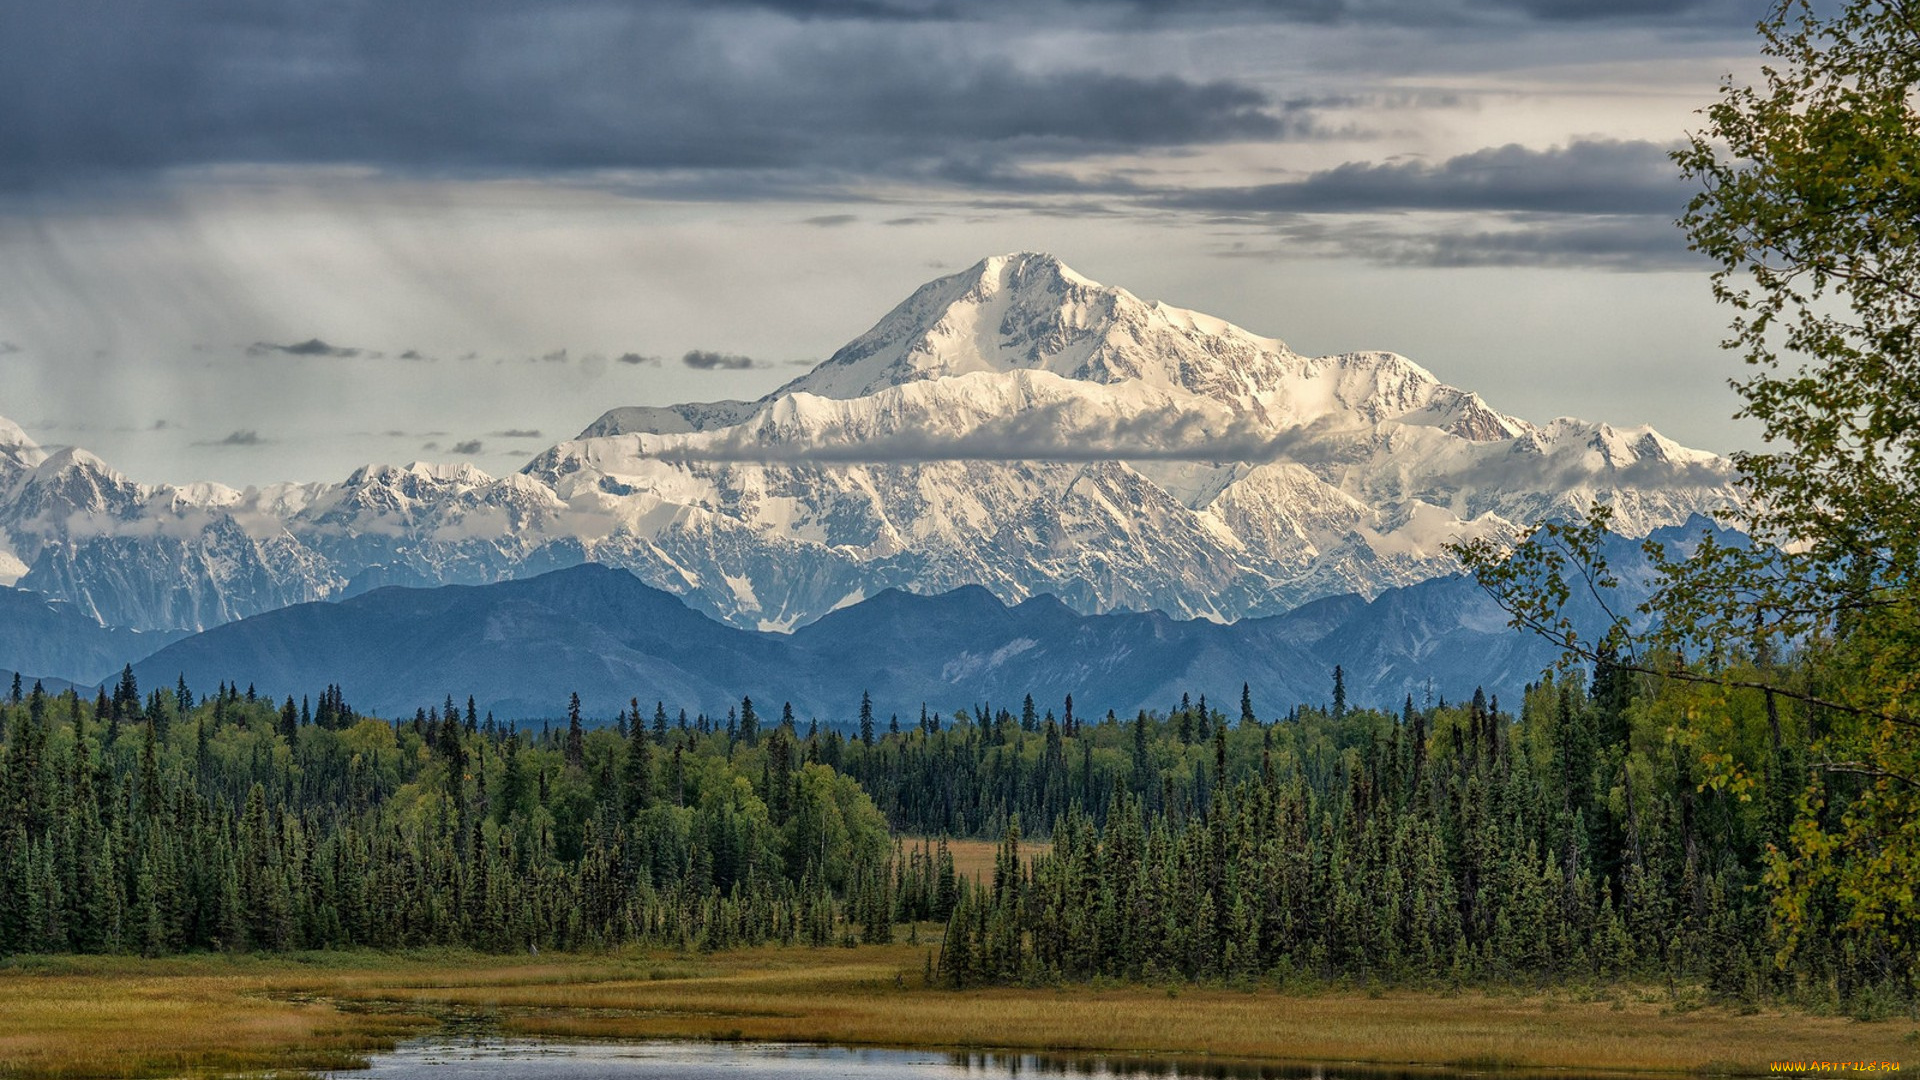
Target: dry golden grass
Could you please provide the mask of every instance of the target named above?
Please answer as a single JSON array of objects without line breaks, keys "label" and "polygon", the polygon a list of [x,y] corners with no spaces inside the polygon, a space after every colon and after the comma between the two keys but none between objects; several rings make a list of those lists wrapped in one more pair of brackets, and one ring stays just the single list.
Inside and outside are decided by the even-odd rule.
[{"label": "dry golden grass", "polygon": [[369,985],[368,995],[421,1007],[452,1002],[492,1012],[513,1032],[556,1036],[717,1038],[1212,1057],[1662,1071],[1711,1069],[1765,1072],[1767,1061],[1793,1058],[1898,1060],[1918,1048],[1907,1036],[1911,1023],[1865,1023],[1772,1010],[1745,1016],[1714,1008],[1675,1013],[1658,992],[1585,1003],[1566,995],[1499,996],[1474,993],[1452,996],[1410,992],[1289,995],[1271,991],[1127,988],[990,989],[959,993],[923,987],[924,948],[894,946],[853,951],[760,949],[707,958],[660,956],[646,972],[528,987],[502,980],[399,991]]},{"label": "dry golden grass", "polygon": [[[975,879],[983,883],[991,883],[999,843],[987,840],[966,839],[949,841],[949,850],[954,862],[956,873],[961,877]],[[1021,841],[1021,859],[1030,864],[1038,855],[1052,851],[1052,843],[1045,841]],[[920,840],[908,840],[909,846],[918,847]]]},{"label": "dry golden grass", "polygon": [[925,948],[899,945],[855,950],[757,949],[715,956],[639,952],[529,960],[450,954],[386,958],[369,954],[268,960],[49,962],[41,972],[0,972],[0,1076],[131,1076],[175,1073],[206,1064],[228,1069],[325,1066],[447,1016],[478,1015],[513,1033],[562,1037],[709,1038],[1161,1056],[1638,1071],[1764,1071],[1769,1060],[1899,1060],[1920,1055],[1912,1021],[1869,1023],[1771,1010],[1744,1016],[1711,1007],[1676,1013],[1662,993],[1623,991],[1610,1000],[1582,1001],[1567,993],[1532,995],[1331,992],[1299,995],[1262,990],[1067,987],[953,992],[922,986]]},{"label": "dry golden grass", "polygon": [[331,1003],[294,996],[287,991],[290,964],[196,958],[156,961],[64,959],[33,969],[0,969],[0,1077],[129,1077],[175,1075],[202,1069],[223,1072],[351,1067],[369,1051],[391,1047],[394,1039],[432,1024],[432,1018],[401,1013],[348,1015]]}]

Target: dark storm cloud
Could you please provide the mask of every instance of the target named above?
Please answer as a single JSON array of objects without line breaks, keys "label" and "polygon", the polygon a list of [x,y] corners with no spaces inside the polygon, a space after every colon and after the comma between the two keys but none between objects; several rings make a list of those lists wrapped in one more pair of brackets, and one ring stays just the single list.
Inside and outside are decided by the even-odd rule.
[{"label": "dark storm cloud", "polygon": [[1037,71],[966,50],[913,47],[886,33],[760,34],[691,5],[556,0],[538,5],[440,0],[402,5],[206,0],[151,4],[122,0],[23,0],[0,7],[0,185],[55,190],[78,177],[121,178],[171,167],[219,164],[352,164],[431,174],[546,173],[604,170],[808,170],[859,177],[922,168],[953,153],[1063,156],[1280,136],[1291,130],[1263,92],[1243,83],[1125,75],[1071,67]]},{"label": "dark storm cloud", "polygon": [[536,429],[515,429],[511,428],[491,433],[494,437],[507,438],[541,438],[541,432]]},{"label": "dark storm cloud", "polygon": [[743,355],[734,355],[705,350],[696,350],[688,351],[682,358],[682,362],[686,367],[698,370],[746,370],[768,366],[766,363]]},{"label": "dark storm cloud", "polygon": [[246,348],[246,355],[257,357],[277,353],[298,357],[337,358],[356,358],[364,356],[379,358],[381,354],[357,348],[335,346],[317,338],[291,344],[280,344],[265,342],[256,342]]},{"label": "dark storm cloud", "polygon": [[1003,19],[1016,10],[1030,18],[1093,12],[1112,12],[1150,17],[1223,16],[1257,21],[1322,23],[1360,21],[1427,23],[1443,18],[1458,20],[1507,12],[1542,21],[1669,18],[1723,11],[1736,6],[1723,0],[1067,0],[1051,5],[985,0],[962,4],[938,0],[730,0],[734,5],[758,7],[801,18],[887,20],[970,20]]},{"label": "dark storm cloud", "polygon": [[1688,193],[1664,147],[1644,141],[1576,141],[1565,147],[1541,151],[1513,145],[1475,151],[1438,163],[1349,163],[1296,180],[1264,185],[1185,191],[1161,196],[1157,202],[1178,208],[1226,213],[1339,213],[1409,211],[1488,211],[1596,214],[1651,214],[1674,218],[1684,206]]},{"label": "dark storm cloud", "polygon": [[840,213],[834,214],[819,215],[803,219],[801,223],[812,226],[829,228],[847,225],[858,221],[857,215]]},{"label": "dark storm cloud", "polygon": [[615,358],[618,363],[633,366],[651,366],[656,367],[661,366],[662,361],[659,357],[631,352],[626,352]]},{"label": "dark storm cloud", "polygon": [[0,356],[17,354],[23,351],[20,347],[9,341],[0,341]]},{"label": "dark storm cloud", "polygon": [[449,448],[449,452],[456,454],[469,456],[481,453],[483,448],[482,440],[471,439],[457,442]]}]

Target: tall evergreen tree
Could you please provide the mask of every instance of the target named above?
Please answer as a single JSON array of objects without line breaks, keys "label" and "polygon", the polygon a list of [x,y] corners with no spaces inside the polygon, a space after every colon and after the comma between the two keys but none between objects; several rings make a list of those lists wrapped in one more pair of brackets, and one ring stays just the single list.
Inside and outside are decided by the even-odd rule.
[{"label": "tall evergreen tree", "polygon": [[568,730],[565,746],[565,754],[566,764],[571,768],[577,770],[584,767],[584,732],[579,695],[575,692],[570,695],[568,711]]},{"label": "tall evergreen tree", "polygon": [[750,746],[756,745],[758,741],[758,719],[752,704],[750,697],[743,697],[739,715],[739,738]]}]

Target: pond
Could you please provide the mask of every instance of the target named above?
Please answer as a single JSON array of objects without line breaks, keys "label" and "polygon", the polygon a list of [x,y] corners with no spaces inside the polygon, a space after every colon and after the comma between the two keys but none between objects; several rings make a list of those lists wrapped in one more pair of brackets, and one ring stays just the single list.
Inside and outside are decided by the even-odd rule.
[{"label": "pond", "polygon": [[1457,1080],[1469,1074],[1441,1070],[1410,1072],[1341,1065],[1267,1065],[1090,1058],[1030,1054],[846,1048],[794,1044],[667,1042],[604,1042],[582,1043],[478,1037],[432,1037],[403,1043],[392,1052],[374,1056],[371,1070],[334,1074],[337,1080],[520,1080],[740,1080],[745,1077],[797,1080],[941,1080],[992,1077],[1154,1078],[1168,1080]]}]

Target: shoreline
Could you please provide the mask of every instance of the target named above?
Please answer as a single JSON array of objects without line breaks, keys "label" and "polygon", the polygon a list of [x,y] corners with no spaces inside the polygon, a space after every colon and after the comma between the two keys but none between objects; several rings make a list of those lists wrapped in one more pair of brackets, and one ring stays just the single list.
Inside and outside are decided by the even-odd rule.
[{"label": "shoreline", "polygon": [[893,945],[850,949],[762,948],[707,955],[652,951],[505,957],[450,951],[174,957],[156,960],[112,957],[26,957],[0,964],[0,1075],[25,1077],[152,1076],[211,1071],[343,1070],[403,1041],[475,1022],[510,1039],[745,1042],[984,1055],[1270,1067],[1336,1065],[1354,1072],[1441,1075],[1467,1070],[1508,1075],[1759,1075],[1780,1060],[1902,1062],[1920,1055],[1920,1024],[1907,1017],[1868,1022],[1789,1009],[1731,1010],[1644,986],[1458,991],[1252,988],[1111,984],[949,990],[921,985],[927,946]]},{"label": "shoreline", "polygon": [[1384,1062],[1364,1059],[1227,1057],[1176,1053],[1067,1052],[988,1046],[858,1043],[787,1040],[775,1041],[661,1036],[644,1038],[524,1035],[495,1032],[453,1035],[430,1031],[400,1041],[391,1052],[398,1052],[408,1044],[458,1046],[462,1040],[496,1040],[504,1046],[605,1047],[683,1046],[836,1051],[848,1053],[937,1054],[992,1066],[1001,1065],[1041,1069],[1045,1075],[1087,1075],[1083,1068],[1096,1064],[1122,1076],[1146,1075],[1163,1076],[1175,1068],[1217,1077],[1320,1076],[1331,1071],[1360,1080],[1408,1080],[1425,1077],[1497,1076],[1506,1080],[1562,1080],[1575,1075],[1620,1080],[1676,1076],[1748,1076],[1760,1074],[1626,1070],[1579,1066],[1516,1066],[1487,1062],[1450,1064]]}]

